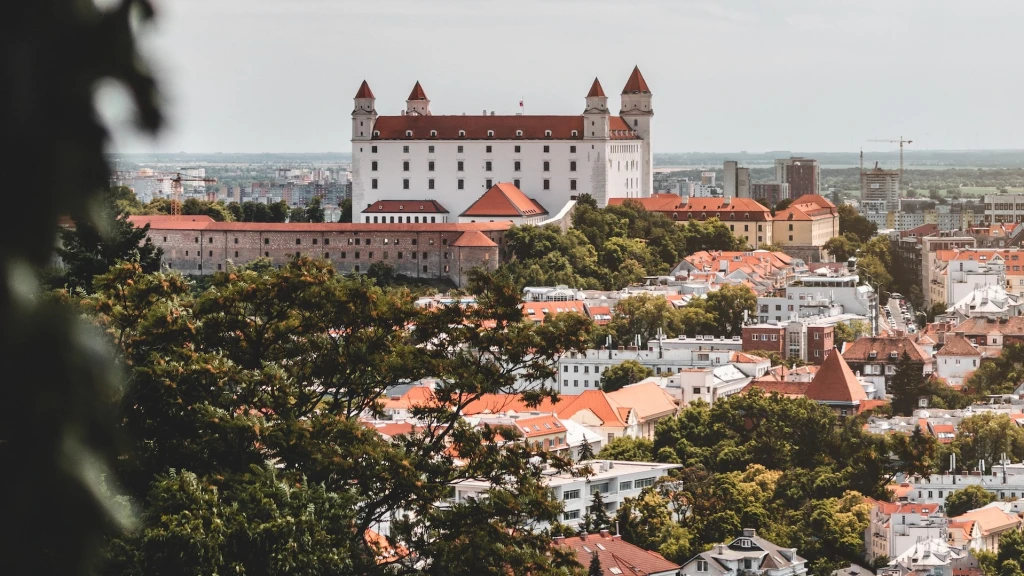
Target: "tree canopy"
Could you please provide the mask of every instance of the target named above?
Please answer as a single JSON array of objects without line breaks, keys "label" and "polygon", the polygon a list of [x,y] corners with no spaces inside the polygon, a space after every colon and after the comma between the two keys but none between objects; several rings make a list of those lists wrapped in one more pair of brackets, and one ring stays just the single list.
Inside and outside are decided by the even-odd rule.
[{"label": "tree canopy", "polygon": [[970,485],[953,492],[947,496],[944,507],[946,515],[952,518],[974,509],[980,508],[992,502],[995,498],[993,494],[978,485]]}]

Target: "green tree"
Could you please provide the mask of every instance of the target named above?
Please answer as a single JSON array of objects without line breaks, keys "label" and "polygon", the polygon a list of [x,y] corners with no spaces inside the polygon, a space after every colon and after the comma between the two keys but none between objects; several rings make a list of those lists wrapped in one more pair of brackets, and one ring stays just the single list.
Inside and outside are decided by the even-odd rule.
[{"label": "green tree", "polygon": [[305,221],[315,223],[321,223],[325,222],[325,212],[321,204],[321,198],[318,196],[314,196],[307,205],[305,209]]},{"label": "green tree", "polygon": [[290,213],[287,203],[283,200],[268,205],[264,204],[257,204],[257,206],[262,206],[268,209],[264,220],[259,220],[257,221],[282,223],[287,221]]},{"label": "green tree", "polygon": [[721,336],[735,336],[740,335],[745,319],[756,317],[757,297],[749,287],[739,284],[726,284],[718,290],[709,292],[703,302],[703,307],[716,318],[718,328],[713,332]]},{"label": "green tree", "polygon": [[981,460],[985,461],[987,469],[992,469],[1004,456],[1013,461],[1024,459],[1024,431],[1006,414],[983,412],[963,419],[959,424],[953,447],[959,454],[959,460],[965,465],[975,466]]},{"label": "green tree", "polygon": [[892,394],[892,409],[894,415],[905,416],[911,416],[918,405],[918,398],[924,393],[925,380],[921,363],[912,360],[905,350],[897,362],[894,374],[888,384],[887,393]]},{"label": "green tree", "polygon": [[151,272],[159,269],[162,250],[156,247],[147,235],[149,226],[137,227],[128,220],[128,213],[118,208],[117,191],[107,191],[102,194],[96,205],[92,217],[74,217],[74,226],[60,229],[61,242],[57,252],[61,259],[63,270],[56,276],[60,286],[92,292],[93,277],[106,272],[117,260],[137,259],[144,270]]},{"label": "green tree", "polygon": [[946,303],[942,302],[937,302],[932,304],[928,311],[927,318],[929,322],[933,322],[937,316],[944,315],[948,307]]},{"label": "green tree", "polygon": [[[539,326],[523,319],[518,289],[507,276],[472,274],[470,290],[478,296],[476,308],[417,309],[407,290],[381,288],[365,277],[339,275],[328,263],[302,258],[277,268],[245,267],[214,275],[209,289],[197,294],[179,275],[145,274],[136,263],[124,262],[96,280],[97,294],[83,303],[116,344],[131,376],[121,430],[128,441],[116,470],[142,520],[137,532],[110,542],[107,564],[131,573],[155,571],[168,553],[167,572],[189,571],[192,549],[226,571],[247,572],[292,565],[307,574],[384,573],[364,535],[400,505],[410,516],[393,520],[389,540],[429,567],[428,574],[547,573],[554,568],[548,536],[528,530],[536,521],[555,521],[562,511],[544,483],[543,463],[565,471],[569,463],[557,455],[519,443],[500,442],[513,433],[499,428],[467,426],[459,414],[482,394],[511,392],[520,374],[543,381],[556,375],[554,359],[568,351],[585,349],[590,324],[577,315],[560,315]],[[434,426],[388,440],[359,423],[361,414],[380,412],[379,400],[392,382],[417,380],[434,377],[433,402],[412,408],[414,416]],[[471,477],[491,482],[487,497],[438,508],[452,482]],[[194,473],[198,488],[165,482],[172,470]],[[553,394],[537,389],[521,394],[531,406]],[[482,548],[518,550],[515,557],[498,557]],[[176,544],[170,551],[155,545],[167,534]],[[294,546],[286,543],[309,537],[316,546]],[[457,454],[464,465],[454,466],[450,454]]]},{"label": "green tree", "polygon": [[605,392],[611,392],[622,388],[627,385],[637,383],[654,375],[654,371],[640,364],[634,360],[627,360],[619,364],[607,368],[602,376],[601,384],[602,388]]},{"label": "green tree", "polygon": [[614,336],[614,341],[620,345],[636,345],[635,337],[640,337],[639,347],[644,347],[652,340],[656,339],[659,333],[667,337],[675,337],[679,332],[678,314],[673,305],[665,297],[647,292],[642,292],[638,294],[618,300],[615,306],[614,313],[608,327]]},{"label": "green tree", "polygon": [[604,576],[604,571],[602,566],[598,555],[596,551],[592,553],[591,558],[588,569],[588,576]]},{"label": "green tree", "polygon": [[296,222],[300,223],[307,222],[307,214],[305,209],[300,207],[293,207],[289,212],[288,218],[288,222]]},{"label": "green tree", "polygon": [[604,445],[598,455],[601,459],[625,461],[650,462],[654,460],[653,449],[653,441],[645,438],[621,436]]},{"label": "green tree", "polygon": [[877,226],[861,215],[851,205],[845,204],[838,207],[839,223],[839,232],[841,236],[850,233],[854,234],[863,244],[869,241],[877,234]]},{"label": "green tree", "polygon": [[353,213],[352,200],[349,198],[344,198],[340,204],[340,216],[338,222],[343,223],[349,223],[353,222]]},{"label": "green tree", "polygon": [[846,261],[855,254],[858,247],[856,244],[851,243],[849,239],[845,236],[840,235],[832,238],[825,242],[823,247],[833,258],[837,262],[842,262]]},{"label": "green tree", "polygon": [[951,518],[959,516],[971,510],[983,507],[995,500],[995,496],[979,485],[970,485],[953,492],[947,496],[944,507],[947,516]]},{"label": "green tree", "polygon": [[611,526],[611,519],[606,510],[602,492],[599,490],[594,490],[592,494],[591,503],[587,513],[590,518],[590,523],[593,531],[608,530]]}]

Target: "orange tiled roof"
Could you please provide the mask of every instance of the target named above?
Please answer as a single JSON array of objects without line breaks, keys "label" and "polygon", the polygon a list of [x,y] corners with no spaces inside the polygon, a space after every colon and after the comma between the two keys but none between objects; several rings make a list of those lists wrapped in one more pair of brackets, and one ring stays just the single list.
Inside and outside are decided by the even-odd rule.
[{"label": "orange tiled roof", "polygon": [[[675,412],[676,404],[672,396],[654,382],[648,381],[633,385],[608,393],[608,398],[620,406],[635,410],[638,420],[645,420],[649,418]],[[624,414],[620,411],[620,417],[625,421],[629,414]]]},{"label": "orange tiled roof", "polygon": [[981,353],[963,336],[955,334],[951,336],[947,335],[946,340],[942,348],[935,354],[938,356],[981,356]]},{"label": "orange tiled roof", "polygon": [[594,81],[590,90],[586,97],[605,97],[605,94],[601,85],[597,77],[595,77]]},{"label": "orange tiled roof", "polygon": [[[892,362],[891,353],[896,352],[897,361],[905,350],[912,361],[921,362],[926,362],[929,358],[928,354],[911,338],[907,336],[870,337],[865,336],[848,345],[843,354],[846,361],[855,361],[862,362],[867,361]],[[877,353],[874,359],[870,358],[871,351]]]},{"label": "orange tiled roof", "polygon": [[414,200],[381,200],[369,205],[362,213],[367,214],[376,212],[391,213],[407,212],[411,214],[414,213],[449,213],[446,209],[436,201],[432,200]]},{"label": "orange tiled roof", "polygon": [[544,215],[548,213],[541,205],[534,200],[529,198],[518,188],[511,183],[503,182],[494,185],[460,215],[470,217],[527,217]]},{"label": "orange tiled roof", "polygon": [[457,247],[496,247],[497,244],[480,232],[475,230],[471,230],[462,233],[462,235],[452,243],[452,246]]},{"label": "orange tiled roof", "polygon": [[681,204],[681,197],[675,194],[665,193],[654,193],[651,197],[643,198],[608,198],[608,205],[622,205],[628,202],[638,204],[648,211],[670,211],[675,209]]},{"label": "orange tiled roof", "polygon": [[636,65],[623,89],[622,94],[635,93],[640,93],[649,94],[650,90],[639,69]]},{"label": "orange tiled roof", "polygon": [[606,536],[598,534],[591,534],[586,536],[577,536],[556,540],[553,545],[568,548],[575,552],[577,561],[584,566],[588,566],[592,556],[596,554],[602,568],[602,576],[645,576],[650,574],[675,573],[681,567],[669,561],[659,554],[625,542],[620,536]]},{"label": "orange tiled roof", "polygon": [[745,386],[742,392],[746,393],[755,388],[762,390],[766,394],[777,393],[783,396],[793,398],[804,397],[810,384],[809,382],[792,382],[762,379],[754,380]]},{"label": "orange tiled roof", "polygon": [[985,508],[976,509],[951,519],[957,521],[974,521],[978,523],[982,536],[986,536],[995,533],[1000,533],[1006,530],[1012,529],[1021,525],[1022,519],[1018,516],[1004,511],[996,507],[983,507]]},{"label": "orange tiled roof", "polygon": [[839,402],[858,403],[867,399],[864,389],[840,353],[833,353],[828,355],[815,375],[807,389],[806,396],[811,399],[822,402]]},{"label": "orange tiled roof", "polygon": [[525,316],[535,323],[543,323],[546,315],[554,316],[560,313],[574,312],[586,316],[586,308],[583,301],[557,301],[555,302],[524,302],[522,306]]},{"label": "orange tiled roof", "polygon": [[382,403],[383,409],[409,409],[418,406],[427,406],[433,403],[435,399],[433,392],[428,386],[415,386],[410,388],[399,398],[389,398]]},{"label": "orange tiled roof", "polygon": [[530,438],[567,432],[565,428],[559,420],[554,415],[544,415],[540,416],[519,419],[515,421],[515,425],[526,438]]}]

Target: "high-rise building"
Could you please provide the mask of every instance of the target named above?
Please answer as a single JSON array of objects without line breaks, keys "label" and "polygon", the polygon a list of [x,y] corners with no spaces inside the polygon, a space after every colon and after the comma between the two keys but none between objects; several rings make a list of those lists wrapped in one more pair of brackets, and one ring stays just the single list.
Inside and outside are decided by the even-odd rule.
[{"label": "high-rise building", "polygon": [[751,198],[766,206],[772,206],[784,199],[791,199],[790,188],[789,184],[783,183],[750,183]]},{"label": "high-rise building", "polygon": [[791,157],[787,159],[775,159],[775,182],[790,184],[790,198],[797,198],[804,195],[815,194],[820,194],[820,166],[817,160],[800,157]]},{"label": "high-rise building", "polygon": [[723,170],[724,174],[723,178],[724,182],[724,195],[729,197],[750,198],[750,181],[749,168],[739,167],[737,161],[725,161]]},{"label": "high-rise building", "polygon": [[884,202],[885,211],[896,213],[900,208],[900,170],[886,170],[878,167],[877,162],[874,168],[861,172],[861,202]]}]

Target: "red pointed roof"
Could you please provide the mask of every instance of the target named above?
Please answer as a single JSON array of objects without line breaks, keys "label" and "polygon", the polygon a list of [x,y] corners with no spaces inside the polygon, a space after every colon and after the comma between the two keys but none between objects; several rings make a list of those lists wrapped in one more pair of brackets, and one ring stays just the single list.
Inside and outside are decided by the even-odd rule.
[{"label": "red pointed roof", "polygon": [[590,90],[586,97],[604,97],[606,96],[600,83],[597,77],[595,79]]},{"label": "red pointed roof", "polygon": [[637,66],[635,66],[621,94],[634,93],[642,93],[649,94],[650,91],[648,86]]},{"label": "red pointed roof", "polygon": [[416,100],[427,100],[425,93],[420,83],[417,81],[409,96],[407,100],[411,101]]},{"label": "red pointed roof", "polygon": [[806,393],[807,398],[821,402],[848,403],[858,403],[867,399],[864,389],[842,356],[839,352],[835,351],[828,355],[808,387]]},{"label": "red pointed roof", "polygon": [[461,215],[464,216],[489,217],[527,217],[543,215],[549,213],[534,200],[529,198],[519,189],[511,183],[504,182],[495,184],[488,190]]},{"label": "red pointed roof", "polygon": [[354,98],[375,98],[367,82],[364,80],[361,85]]}]

